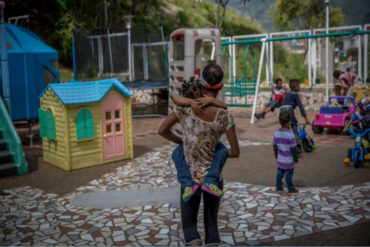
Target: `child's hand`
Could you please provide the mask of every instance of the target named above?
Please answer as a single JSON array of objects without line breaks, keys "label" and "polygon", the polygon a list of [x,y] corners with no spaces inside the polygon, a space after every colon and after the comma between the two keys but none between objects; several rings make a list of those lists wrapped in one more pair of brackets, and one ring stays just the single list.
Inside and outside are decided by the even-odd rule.
[{"label": "child's hand", "polygon": [[201,108],[206,106],[212,104],[212,103],[214,99],[215,98],[213,98],[209,96],[203,96],[203,97],[196,99],[196,101]]},{"label": "child's hand", "polygon": [[309,118],[305,118],[305,122],[308,126],[309,125],[312,123],[307,119]]},{"label": "child's hand", "polygon": [[192,101],[190,106],[194,113],[199,115],[203,115],[204,114],[204,110],[202,109],[200,105],[197,101],[194,100]]}]

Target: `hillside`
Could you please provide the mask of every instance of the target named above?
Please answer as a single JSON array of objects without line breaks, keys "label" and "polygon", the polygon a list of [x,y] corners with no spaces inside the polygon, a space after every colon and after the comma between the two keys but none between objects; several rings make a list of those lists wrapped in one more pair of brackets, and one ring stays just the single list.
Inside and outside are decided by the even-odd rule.
[{"label": "hillside", "polygon": [[[331,6],[340,8],[344,14],[344,25],[354,25],[370,23],[370,0],[331,0],[330,3]],[[262,27],[268,31],[275,31],[272,19],[268,12],[270,5],[276,1],[274,0],[251,0],[245,5],[241,4],[239,0],[230,0],[229,7],[236,10],[241,12],[240,14],[248,15],[254,18],[261,23]],[[213,0],[209,0],[209,2],[214,2]]]},{"label": "hillside", "polygon": [[[165,35],[168,40],[169,34],[175,29],[184,27],[187,28],[204,28],[215,27],[216,19],[216,7],[214,4],[207,2],[203,2],[197,3],[193,1],[185,0],[161,0],[159,8],[148,15],[142,15],[134,18],[133,29],[137,31],[145,30],[150,32],[157,29],[161,26],[163,26]],[[226,17],[221,30],[222,36],[227,36],[241,34],[259,33],[263,31],[259,23],[254,18],[244,17],[240,16],[235,10],[228,9],[226,13]]]},{"label": "hillside", "polygon": [[[110,33],[126,31],[125,17],[129,15],[135,15],[132,24],[133,41],[138,42],[151,42],[163,40],[160,29],[161,25],[163,28],[165,39],[168,40],[170,33],[178,28],[200,28],[215,27],[216,17],[216,7],[213,3],[205,2],[197,3],[192,0],[108,0],[105,1],[99,0],[92,1],[88,0],[71,1],[55,0],[30,0],[28,1],[18,0],[8,1],[5,11],[5,19],[16,16],[25,15],[29,15],[28,21],[19,23],[37,34],[46,42],[51,46],[59,51],[60,63],[70,67],[72,63],[71,53],[72,33],[72,29],[91,34],[99,34],[106,33],[109,27]],[[239,34],[258,33],[262,31],[262,29],[257,21],[241,16],[232,10],[228,10],[226,14],[226,19],[221,29],[222,36]]]}]

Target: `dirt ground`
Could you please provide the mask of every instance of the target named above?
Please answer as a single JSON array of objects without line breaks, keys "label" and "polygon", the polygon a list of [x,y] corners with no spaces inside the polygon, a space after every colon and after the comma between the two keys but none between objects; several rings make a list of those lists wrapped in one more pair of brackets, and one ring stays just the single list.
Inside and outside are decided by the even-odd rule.
[{"label": "dirt ground", "polygon": [[[304,153],[296,166],[294,176],[294,182],[297,187],[314,187],[343,185],[366,182],[369,181],[370,173],[370,162],[360,169],[356,169],[351,166],[345,166],[343,163],[343,157],[347,149],[344,147],[317,147],[319,148],[311,153]],[[97,178],[111,171],[120,166],[124,165],[128,161],[122,161],[99,166],[70,171],[64,171],[56,167],[42,161],[42,157],[28,157],[30,173],[23,176],[14,176],[0,179],[0,190],[8,188],[22,186],[26,185],[41,189],[47,192],[62,195],[68,193],[92,180]],[[232,181],[252,184],[273,186],[275,183],[276,170],[277,168],[271,145],[266,146],[249,146],[241,148],[241,156],[237,159],[229,159],[224,169],[223,173],[226,181]],[[156,147],[169,143],[159,136],[146,137],[148,138],[134,140],[135,157],[151,151]],[[51,178],[49,179],[39,179],[41,178]],[[68,183],[64,182],[68,179]]]}]

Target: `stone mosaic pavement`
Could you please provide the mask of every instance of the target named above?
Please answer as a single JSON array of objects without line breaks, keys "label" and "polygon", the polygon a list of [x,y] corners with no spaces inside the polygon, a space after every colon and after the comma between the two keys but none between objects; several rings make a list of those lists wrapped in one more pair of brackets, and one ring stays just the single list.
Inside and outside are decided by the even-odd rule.
[{"label": "stone mosaic pavement", "polygon": [[[114,190],[129,190],[134,189],[178,187],[175,170],[170,158],[170,151],[174,148],[173,144],[158,148],[135,159],[124,166],[116,169],[62,197],[52,194],[48,194],[36,188],[24,187],[7,190],[11,195],[1,196],[0,205],[0,245],[77,245],[132,245],[136,246],[149,245],[183,245],[180,221],[179,203],[167,203],[155,205],[139,205],[135,207],[109,209],[97,209],[72,205],[71,200],[81,193]],[[301,188],[299,194],[289,195],[285,192],[277,193],[270,187],[238,183],[230,183],[226,181],[225,192],[220,208],[219,223],[221,238],[224,245],[253,245],[271,242],[370,221],[370,183],[335,187],[311,188]],[[245,141],[241,141],[241,146],[270,144]],[[200,212],[198,222],[202,222],[201,216]],[[198,229],[203,232],[202,223]]]}]

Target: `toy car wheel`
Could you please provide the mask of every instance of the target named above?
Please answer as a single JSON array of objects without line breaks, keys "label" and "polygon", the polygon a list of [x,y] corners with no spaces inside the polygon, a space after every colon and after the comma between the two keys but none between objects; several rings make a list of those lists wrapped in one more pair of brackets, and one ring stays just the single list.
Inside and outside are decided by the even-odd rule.
[{"label": "toy car wheel", "polygon": [[359,168],[360,167],[362,162],[361,163],[360,156],[360,150],[356,150],[354,156],[354,166],[355,168]]},{"label": "toy car wheel", "polygon": [[302,145],[305,152],[312,152],[313,148],[312,147],[307,139],[303,139],[302,141]]},{"label": "toy car wheel", "polygon": [[313,121],[312,124],[312,131],[316,134],[321,134],[323,131],[323,127],[321,126],[315,125]]}]

